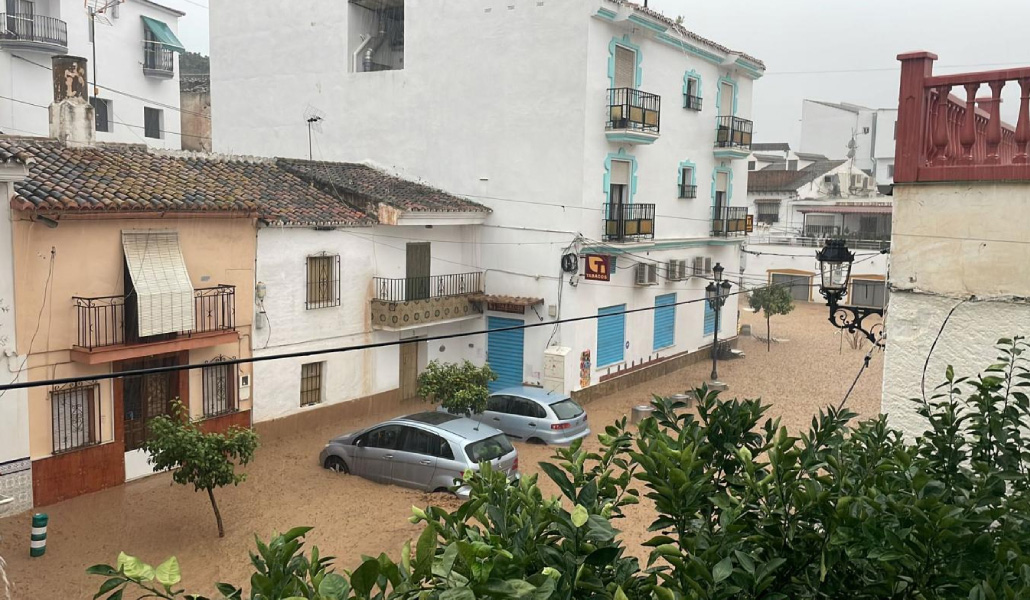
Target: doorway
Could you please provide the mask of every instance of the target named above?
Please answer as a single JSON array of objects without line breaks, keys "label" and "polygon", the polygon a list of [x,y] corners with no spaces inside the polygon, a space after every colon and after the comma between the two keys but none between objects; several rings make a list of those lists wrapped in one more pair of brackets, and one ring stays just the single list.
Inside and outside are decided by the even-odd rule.
[{"label": "doorway", "polygon": [[430,298],[431,249],[430,242],[415,242],[406,244],[406,274],[405,297],[406,301]]},{"label": "doorway", "polygon": [[[179,380],[180,372],[163,372],[123,378],[123,415],[126,475],[126,481],[154,473],[153,469],[146,462],[147,455],[141,448],[149,438],[148,422],[155,417],[172,414],[172,401],[179,396]],[[171,366],[180,363],[175,355],[166,355],[124,363],[119,370],[132,370]]]},{"label": "doorway", "polygon": [[417,379],[420,371],[419,360],[419,347],[423,344],[420,338],[411,338],[408,342],[400,345],[400,363],[399,384],[401,400],[407,400],[417,396]]}]

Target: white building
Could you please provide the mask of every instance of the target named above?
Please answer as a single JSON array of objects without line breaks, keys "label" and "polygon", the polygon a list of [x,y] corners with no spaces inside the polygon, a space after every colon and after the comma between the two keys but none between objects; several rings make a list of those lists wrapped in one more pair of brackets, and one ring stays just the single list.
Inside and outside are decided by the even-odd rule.
[{"label": "white building", "polygon": [[48,108],[53,96],[51,57],[67,54],[89,58],[88,87],[91,102],[96,110],[97,142],[147,143],[150,147],[179,149],[181,145],[177,54],[183,47],[176,37],[177,21],[185,13],[148,0],[7,0],[5,5],[0,5],[0,89],[0,131],[8,134],[47,136],[49,132]]},{"label": "white building", "polygon": [[419,340],[399,346],[255,363],[254,377],[263,384],[254,404],[254,421],[261,422],[347,401],[341,415],[397,411],[401,402],[415,397],[416,375],[429,361],[456,362],[467,359],[481,363],[486,359],[483,336],[428,343],[426,337],[483,330],[484,274],[479,266],[479,227],[489,212],[487,208],[427,186],[397,178],[369,165],[279,160],[279,166],[310,182],[335,202],[329,204],[304,196],[299,204],[282,203],[273,207],[258,229],[257,260],[257,316],[253,348],[255,357],[399,340]]},{"label": "white building", "polygon": [[[273,0],[227,1],[211,4],[214,149],[308,157],[307,117],[325,114],[311,151],[316,159],[339,161],[371,160],[489,206],[493,211],[482,227],[479,250],[489,293],[544,300],[543,306],[516,314],[488,310],[486,325],[539,324],[553,317],[604,316],[555,328],[538,326],[520,334],[488,336],[486,357],[507,383],[544,384],[575,390],[661,360],[687,356],[712,343],[715,316],[702,303],[706,266],[721,263],[729,273],[739,273],[739,251],[747,222],[746,191],[752,84],[765,71],[762,62],[695,35],[659,13],[622,1],[469,3],[391,0],[310,3],[304,11],[281,11]],[[613,257],[611,281],[588,280],[582,275],[588,253]],[[720,326],[725,336],[735,335],[737,297],[730,297]],[[545,348],[564,347],[563,356],[545,370]],[[657,305],[666,308],[626,315],[621,311]],[[562,271],[562,256],[576,254],[568,263],[577,273]],[[380,262],[378,276],[401,268]],[[696,259],[703,272],[688,277]],[[260,98],[261,114],[254,117],[255,98]]]},{"label": "white building", "polygon": [[[929,84],[936,56],[925,51],[901,55],[901,111],[898,122],[898,158],[894,196],[893,264],[891,272],[884,374],[883,412],[887,413],[892,425],[915,437],[928,427],[911,398],[933,397],[950,364],[956,376],[974,378],[998,361],[997,339],[1030,335],[1030,232],[1025,225],[1030,216],[1030,168],[1025,159],[1025,144],[1020,144],[1012,128],[1002,123],[993,124],[986,110],[969,116],[966,103],[953,95],[949,99],[949,123],[933,133],[931,114],[936,118],[938,86]],[[970,90],[992,88],[996,98],[1019,89],[1018,81],[1004,78],[1007,73],[1020,73],[1023,69],[947,75],[963,79]],[[959,160],[943,160],[936,148],[955,147],[950,156]],[[992,124],[1002,133],[996,145],[990,143]],[[963,144],[976,149],[968,160],[962,160]],[[964,123],[971,123],[974,135],[969,139],[962,134]],[[1022,105],[1018,121],[1030,119],[1027,105]],[[954,89],[966,97],[961,85]]]},{"label": "white building", "polygon": [[833,103],[807,99],[803,102],[800,152],[817,154],[834,159],[848,159],[853,139],[855,166],[876,178],[877,185],[884,186],[890,185],[893,181],[896,132],[897,108],[875,109],[848,103]]},{"label": "white building", "polygon": [[809,162],[810,154],[796,160],[805,167],[798,170],[784,170],[780,162],[772,162],[762,169],[750,172],[748,183],[748,204],[755,217],[755,233],[748,238],[746,253],[745,283],[753,286],[771,284],[789,285],[795,301],[823,301],[817,292],[818,274],[815,252],[827,238],[844,238],[862,260],[855,272],[849,302],[865,306],[883,306],[887,298],[885,283],[888,270],[888,255],[880,252],[889,249],[891,226],[891,198],[879,195],[871,178],[847,160]]}]

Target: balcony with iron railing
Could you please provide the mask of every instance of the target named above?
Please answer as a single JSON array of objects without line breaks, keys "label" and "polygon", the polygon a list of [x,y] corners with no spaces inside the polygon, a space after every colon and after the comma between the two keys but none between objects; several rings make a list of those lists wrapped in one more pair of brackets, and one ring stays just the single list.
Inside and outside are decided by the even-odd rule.
[{"label": "balcony with iron railing", "polygon": [[143,50],[144,52],[143,71],[145,76],[150,77],[166,79],[174,77],[174,52],[151,42],[145,42]]},{"label": "balcony with iron railing", "polygon": [[[895,183],[955,181],[1030,181],[1030,67],[981,72],[933,75],[933,64],[937,57],[927,51],[898,55],[902,65],[894,179]],[[1011,83],[1016,85],[1020,101],[1015,128],[1001,120],[1002,95]],[[979,96],[982,89],[987,95]]]},{"label": "balcony with iron railing", "polygon": [[625,242],[654,239],[656,204],[630,203],[605,203],[602,210],[603,222],[603,241]]},{"label": "balcony with iron railing", "polygon": [[697,194],[697,185],[681,184],[677,187],[679,187],[679,199],[692,199],[696,198]]},{"label": "balcony with iron railing", "polygon": [[748,214],[748,207],[716,206],[712,208],[712,234],[715,236],[722,236],[743,235],[752,231],[753,225],[752,216]]},{"label": "balcony with iron railing", "polygon": [[701,96],[694,95],[688,94],[684,94],[684,108],[687,109],[697,111],[701,111],[703,107],[703,101]]},{"label": "balcony with iron railing", "polygon": [[733,116],[719,116],[717,120],[715,148],[714,152],[717,158],[727,158],[731,159],[744,158],[750,155],[753,131],[753,122],[748,120]]},{"label": "balcony with iron railing", "polygon": [[479,316],[482,310],[478,303],[472,301],[471,297],[484,294],[484,272],[463,273],[430,276],[395,278],[377,277],[373,278],[373,297],[371,301],[372,325],[375,329],[399,330]]},{"label": "balcony with iron railing", "polygon": [[[235,312],[235,286],[221,285],[213,287],[195,289],[193,300],[194,325],[190,330],[151,336],[139,336],[138,331],[136,295],[117,295],[98,297],[73,297],[76,313],[77,332],[72,354],[73,361],[93,364],[168,352],[213,346],[237,339]],[[166,346],[162,350],[155,346]]]},{"label": "balcony with iron railing", "polygon": [[608,92],[608,116],[606,126],[606,135],[609,141],[633,144],[651,144],[659,138],[660,130],[661,96],[630,88],[610,88]]},{"label": "balcony with iron railing", "polygon": [[68,52],[67,27],[65,22],[57,18],[41,15],[0,12],[0,47],[13,50],[20,50],[37,51],[59,54]]}]

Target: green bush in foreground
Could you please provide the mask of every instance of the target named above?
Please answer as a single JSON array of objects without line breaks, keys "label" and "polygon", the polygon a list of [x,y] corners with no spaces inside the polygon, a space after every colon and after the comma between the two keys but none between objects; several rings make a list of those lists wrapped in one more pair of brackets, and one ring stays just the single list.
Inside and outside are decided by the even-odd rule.
[{"label": "green bush in foreground", "polygon": [[[827,409],[814,417],[807,432],[794,436],[765,415],[767,408],[759,400],[725,401],[702,387],[695,416],[678,403],[656,397],[654,417],[642,422],[636,433],[627,432],[624,420],[606,428],[596,453],[578,445],[555,452],[555,463],[540,466],[561,492],[560,498],[545,497],[532,475],[513,485],[486,466],[480,474],[470,474],[471,498],[453,513],[441,508],[413,509],[412,522],[427,524],[414,549],[405,544],[397,563],[385,555],[365,559],[354,572],[332,573],[328,559],[304,555],[300,541],[307,528],[296,529],[258,549],[250,599],[515,599],[818,599],[827,598],[916,600],[1030,598],[1030,401],[1025,390],[1030,386],[1023,338],[999,340],[997,361],[977,378],[956,378],[951,368],[931,399],[914,401],[928,428],[912,442],[888,426],[884,416],[849,425],[856,415],[845,409]],[[122,589],[141,586],[153,598],[179,598],[177,568],[154,569],[120,558],[118,568],[100,565],[89,571],[108,577],[97,596],[120,600]],[[642,493],[655,506],[647,564],[641,567],[626,551],[613,524]],[[223,598],[243,598],[242,590],[219,583]]]}]

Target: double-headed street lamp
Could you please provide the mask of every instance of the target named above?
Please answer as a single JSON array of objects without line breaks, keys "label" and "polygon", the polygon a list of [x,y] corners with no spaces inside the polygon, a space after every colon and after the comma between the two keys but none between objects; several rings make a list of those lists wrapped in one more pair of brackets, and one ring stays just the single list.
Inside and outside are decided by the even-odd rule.
[{"label": "double-headed street lamp", "polygon": [[882,322],[874,324],[867,328],[863,326],[863,320],[872,315],[883,316],[883,309],[839,304],[848,293],[852,265],[856,256],[847,247],[843,239],[831,239],[826,241],[824,248],[815,255],[819,262],[821,274],[820,292],[827,301],[830,311],[829,321],[836,327],[854,333],[860,330],[874,345],[883,346],[883,327]]},{"label": "double-headed street lamp", "polygon": [[720,312],[730,294],[731,283],[722,279],[724,268],[718,262],[713,268],[714,280],[708,284],[705,289],[707,302],[709,306],[714,312],[715,324],[714,338],[712,350],[712,366],[711,379],[714,383],[718,378],[717,365],[719,349],[718,342]]}]

